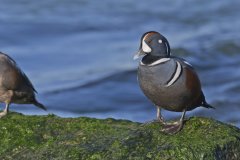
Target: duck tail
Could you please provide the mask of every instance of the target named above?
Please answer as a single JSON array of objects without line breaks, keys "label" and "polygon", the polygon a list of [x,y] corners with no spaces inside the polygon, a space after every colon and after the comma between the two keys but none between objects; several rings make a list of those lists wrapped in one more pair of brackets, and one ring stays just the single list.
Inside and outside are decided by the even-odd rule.
[{"label": "duck tail", "polygon": [[35,101],[33,104],[38,107],[46,111],[47,109],[44,105],[40,103],[36,100]]},{"label": "duck tail", "polygon": [[202,101],[201,106],[206,108],[215,109],[216,109],[216,108],[207,103],[204,95],[202,91],[201,97],[202,95]]},{"label": "duck tail", "polygon": [[207,108],[216,109],[216,108],[212,106],[205,101],[200,105],[203,107]]}]

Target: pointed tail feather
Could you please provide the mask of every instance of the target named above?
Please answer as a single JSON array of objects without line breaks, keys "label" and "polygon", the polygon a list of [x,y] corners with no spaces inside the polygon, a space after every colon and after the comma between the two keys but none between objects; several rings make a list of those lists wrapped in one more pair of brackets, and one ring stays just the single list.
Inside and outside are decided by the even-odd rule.
[{"label": "pointed tail feather", "polygon": [[203,102],[201,106],[206,107],[204,108],[209,108],[214,109],[216,108],[212,106],[206,102]]},{"label": "pointed tail feather", "polygon": [[46,111],[47,109],[45,106],[37,101],[36,102],[35,100],[34,105]]},{"label": "pointed tail feather", "polygon": [[202,91],[202,102],[201,106],[207,108],[215,109],[216,108],[207,103],[204,95]]}]

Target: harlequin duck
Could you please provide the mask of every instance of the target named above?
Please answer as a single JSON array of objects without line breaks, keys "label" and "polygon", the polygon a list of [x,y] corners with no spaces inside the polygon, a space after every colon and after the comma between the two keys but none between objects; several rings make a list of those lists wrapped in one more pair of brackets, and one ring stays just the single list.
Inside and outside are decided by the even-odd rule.
[{"label": "harlequin duck", "polygon": [[46,111],[46,107],[37,101],[35,97],[36,90],[34,88],[32,84],[26,75],[20,69],[12,58],[5,54],[0,52],[0,102],[2,102],[6,104],[6,106],[2,113],[1,111],[0,114],[0,118],[6,115],[9,109],[9,105],[12,103],[23,104],[33,104],[38,107]]},{"label": "harlequin duck", "polygon": [[[157,108],[157,120],[164,125],[163,131],[167,133],[176,133],[182,129],[184,121],[184,117],[186,112],[194,109],[197,107],[202,106],[206,108],[213,108],[206,101],[203,93],[201,89],[200,81],[192,65],[187,62],[184,59],[176,57],[170,55],[171,52],[169,43],[165,37],[159,33],[154,31],[151,31],[144,34],[141,39],[141,44],[138,52],[135,54],[134,59],[144,56],[139,64],[138,71],[138,79],[140,87],[147,98],[151,100],[153,104],[155,104]],[[181,117],[179,121],[171,124],[169,123],[165,123],[161,115],[161,108],[171,111],[179,112],[183,112]]]}]

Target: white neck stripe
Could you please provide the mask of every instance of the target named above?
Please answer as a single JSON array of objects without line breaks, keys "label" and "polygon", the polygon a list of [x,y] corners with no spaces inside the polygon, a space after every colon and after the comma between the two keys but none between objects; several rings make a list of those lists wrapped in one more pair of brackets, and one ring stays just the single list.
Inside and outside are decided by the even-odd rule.
[{"label": "white neck stripe", "polygon": [[169,51],[168,52],[168,47],[167,43],[165,43],[167,50],[167,55]]},{"label": "white neck stripe", "polygon": [[149,66],[152,66],[160,64],[166,62],[170,60],[170,58],[162,58],[150,64]]},{"label": "white neck stripe", "polygon": [[[170,60],[170,58],[162,58],[158,60],[146,66],[153,66],[166,62]],[[141,60],[141,65],[147,65],[145,64],[144,64]]]}]

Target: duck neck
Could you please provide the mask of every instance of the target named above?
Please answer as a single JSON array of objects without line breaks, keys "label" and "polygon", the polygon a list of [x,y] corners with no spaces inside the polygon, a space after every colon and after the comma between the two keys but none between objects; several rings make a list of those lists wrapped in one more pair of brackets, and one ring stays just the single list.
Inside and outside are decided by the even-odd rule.
[{"label": "duck neck", "polygon": [[146,65],[151,64],[156,61],[162,58],[169,58],[169,56],[158,56],[149,54],[145,56],[144,56],[142,60],[143,65],[144,64],[148,64]]}]

